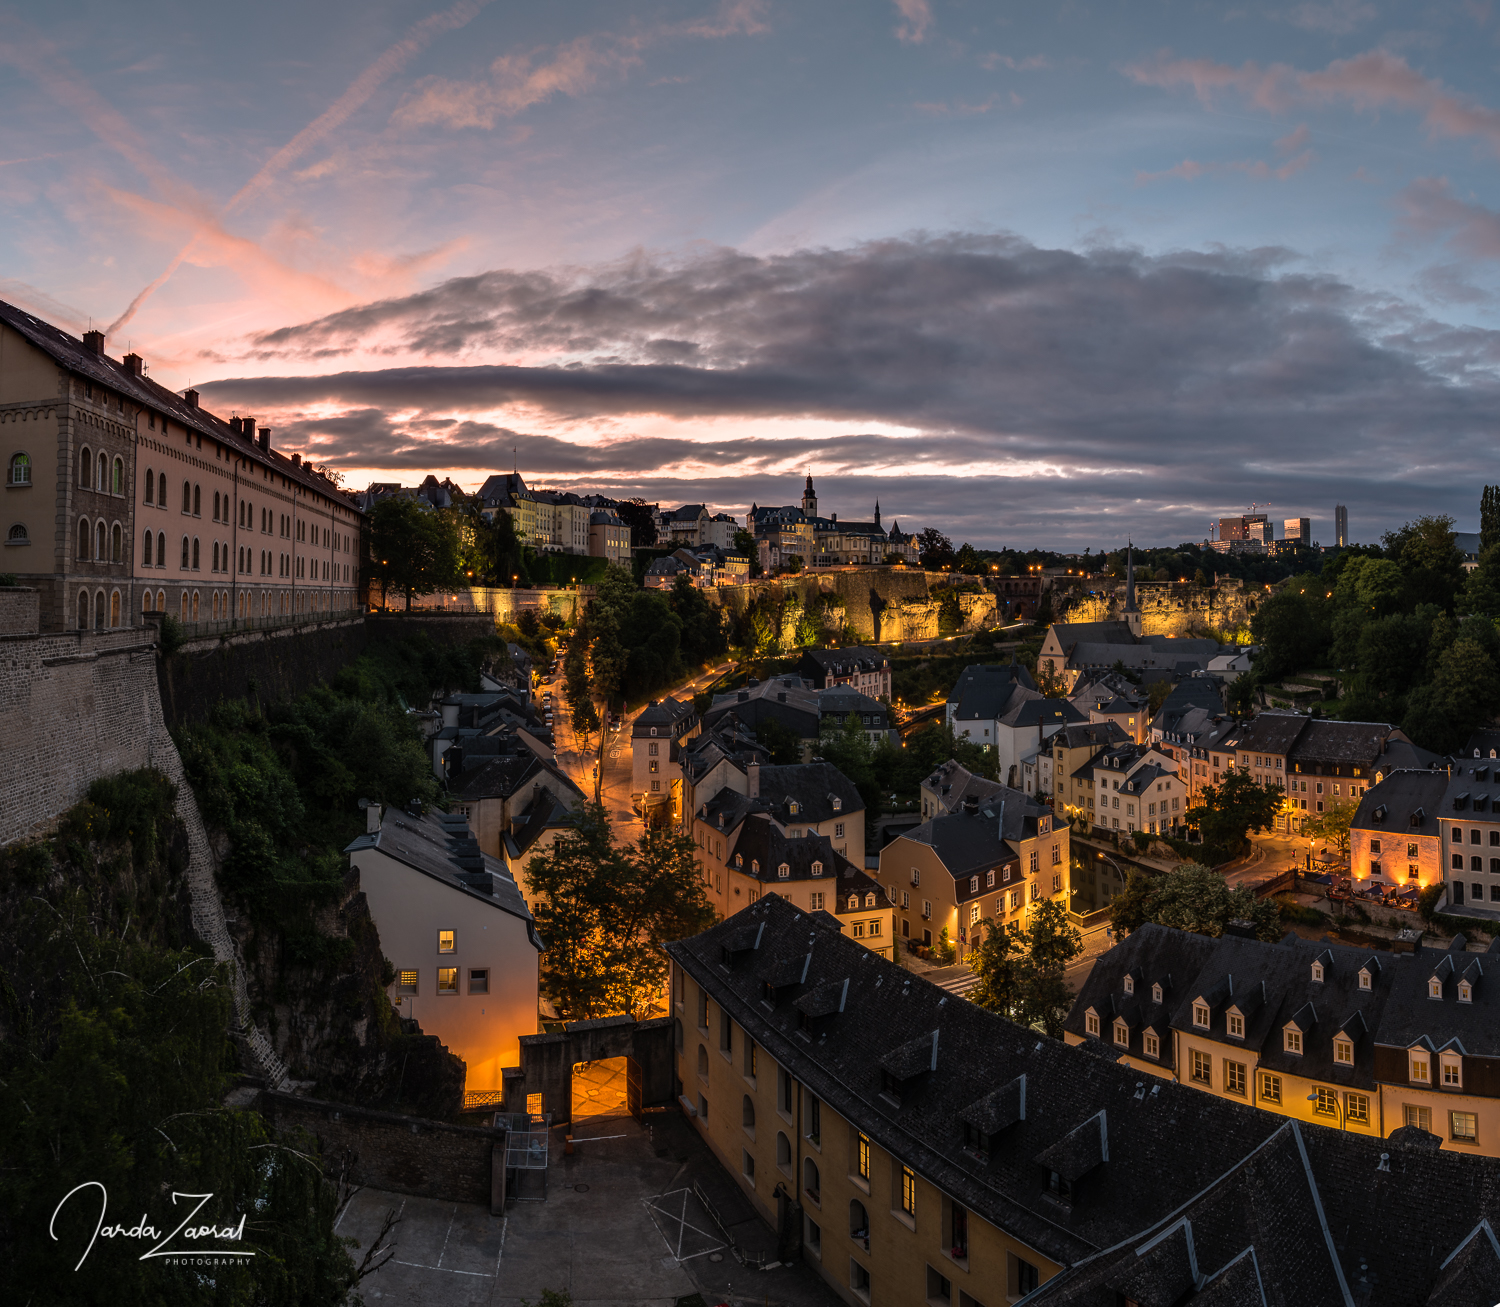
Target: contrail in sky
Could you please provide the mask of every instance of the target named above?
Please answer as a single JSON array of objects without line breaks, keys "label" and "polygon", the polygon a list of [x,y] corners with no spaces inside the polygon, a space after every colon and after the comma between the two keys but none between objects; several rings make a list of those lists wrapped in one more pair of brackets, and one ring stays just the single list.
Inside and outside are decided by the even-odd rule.
[{"label": "contrail in sky", "polygon": [[[282,148],[231,198],[218,215],[219,220],[229,217],[262,192],[277,174],[347,121],[370,98],[383,82],[398,72],[437,37],[467,25],[492,0],[461,0],[450,8],[420,21],[354,80],[340,98]],[[106,333],[111,336],[127,324],[152,294],[172,276],[192,249],[197,236],[189,239],[161,274],[140,291]]]}]

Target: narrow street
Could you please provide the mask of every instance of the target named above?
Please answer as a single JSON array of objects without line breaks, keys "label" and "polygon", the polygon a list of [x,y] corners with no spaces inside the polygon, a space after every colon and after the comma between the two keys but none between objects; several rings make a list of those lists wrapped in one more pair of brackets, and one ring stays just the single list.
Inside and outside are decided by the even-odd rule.
[{"label": "narrow street", "polygon": [[[642,828],[631,806],[632,762],[630,740],[633,723],[641,709],[622,714],[619,730],[605,729],[603,776],[600,797],[610,819],[617,840],[633,841]],[[595,731],[581,738],[573,731],[562,695],[563,679],[560,673],[554,680],[543,683],[538,689],[538,698],[549,689],[553,693],[555,752],[558,764],[589,798],[594,796],[595,767],[598,760],[599,736]],[[733,667],[732,662],[726,662],[662,693],[662,697],[690,698]]]}]

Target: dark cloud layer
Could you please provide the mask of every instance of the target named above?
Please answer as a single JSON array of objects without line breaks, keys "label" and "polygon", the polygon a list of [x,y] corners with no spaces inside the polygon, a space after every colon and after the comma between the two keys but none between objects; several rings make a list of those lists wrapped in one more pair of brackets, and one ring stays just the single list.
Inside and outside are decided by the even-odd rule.
[{"label": "dark cloud layer", "polygon": [[[678,263],[645,259],[568,275],[494,272],[270,333],[253,342],[257,362],[333,360],[372,347],[433,365],[222,381],[204,388],[216,402],[287,414],[284,437],[335,463],[395,470],[506,465],[515,444],[523,467],[545,476],[670,486],[673,468],[688,458],[734,473],[718,503],[748,502],[754,477],[784,501],[789,470],[809,465],[856,477],[872,469],[957,470],[958,475],[921,481],[923,522],[973,517],[975,538],[1088,543],[1095,522],[1153,539],[1201,538],[1211,512],[1268,500],[1277,515],[1329,517],[1335,499],[1375,530],[1434,509],[1474,519],[1480,484],[1492,479],[1500,333],[1453,327],[1300,266],[1286,250],[1196,252],[1152,259],[1133,250],[1050,251],[1007,237],[952,236],[758,258],[723,250]],[[820,440],[621,439],[585,445],[498,428],[472,416],[515,403],[626,429],[633,414],[691,418],[818,417],[851,429],[887,423],[924,433],[913,439],[855,434]],[[1013,463],[1028,476],[964,477],[965,466]],[[555,357],[555,366],[510,366],[493,359]],[[316,420],[303,415],[332,405],[342,416]]]}]

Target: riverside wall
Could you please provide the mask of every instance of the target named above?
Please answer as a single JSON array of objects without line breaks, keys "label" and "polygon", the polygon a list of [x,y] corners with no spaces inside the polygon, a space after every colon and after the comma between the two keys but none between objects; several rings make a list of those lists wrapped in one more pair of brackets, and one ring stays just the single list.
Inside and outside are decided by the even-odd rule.
[{"label": "riverside wall", "polygon": [[[1271,596],[1269,587],[1226,578],[1211,586],[1174,582],[1140,582],[1136,584],[1137,605],[1141,611],[1143,635],[1194,636],[1212,631],[1249,640],[1249,625],[1260,605]],[[1054,621],[1063,622],[1091,622],[1121,619],[1125,605],[1124,583],[1079,582],[1070,584],[1057,578],[1052,589]]]}]

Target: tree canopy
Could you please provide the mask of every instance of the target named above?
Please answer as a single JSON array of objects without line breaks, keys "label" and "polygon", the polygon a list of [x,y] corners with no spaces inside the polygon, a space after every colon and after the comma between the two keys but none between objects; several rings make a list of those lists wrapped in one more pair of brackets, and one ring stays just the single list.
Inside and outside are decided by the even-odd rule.
[{"label": "tree canopy", "polygon": [[1040,1029],[1055,1038],[1060,1037],[1073,997],[1066,983],[1066,969],[1083,951],[1081,934],[1068,922],[1063,904],[1051,898],[1039,901],[1026,920],[1004,927],[987,918],[982,923],[984,938],[970,955],[970,965],[980,979],[969,995],[974,1003],[1029,1027]]},{"label": "tree canopy", "polygon": [[1110,906],[1110,922],[1121,938],[1148,922],[1210,936],[1221,936],[1230,921],[1245,920],[1253,922],[1257,938],[1270,943],[1281,936],[1280,911],[1274,900],[1257,898],[1248,886],[1228,887],[1223,876],[1200,864],[1183,864],[1156,879],[1132,868],[1125,891]]},{"label": "tree canopy", "polygon": [[613,843],[607,814],[601,805],[590,804],[579,810],[575,828],[560,835],[550,848],[528,860],[525,874],[537,929],[544,942],[542,989],[567,1021],[623,1014],[643,1017],[657,1000],[668,972],[662,944],[700,932],[712,924],[715,915],[705,895],[694,844],[687,837],[660,830],[643,833],[631,847]]},{"label": "tree canopy", "polygon": [[467,580],[462,564],[459,532],[455,521],[449,516],[419,505],[415,500],[393,495],[377,502],[369,515],[369,528],[375,573],[385,591],[394,590],[405,597],[405,606],[409,611],[413,595],[423,595],[465,584]]},{"label": "tree canopy", "polygon": [[1268,829],[1273,823],[1285,798],[1284,792],[1275,784],[1258,782],[1246,771],[1237,769],[1227,773],[1220,784],[1203,786],[1197,804],[1187,810],[1185,816],[1187,823],[1200,831],[1205,848],[1220,858],[1231,856],[1238,851],[1251,831]]}]

